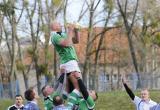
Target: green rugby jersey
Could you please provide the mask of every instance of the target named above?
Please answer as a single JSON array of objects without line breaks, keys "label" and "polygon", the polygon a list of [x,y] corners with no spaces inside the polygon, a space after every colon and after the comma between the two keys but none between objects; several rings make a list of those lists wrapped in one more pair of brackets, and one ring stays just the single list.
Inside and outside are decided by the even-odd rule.
[{"label": "green rugby jersey", "polygon": [[89,96],[87,99],[87,100],[82,99],[84,98],[79,99],[78,104],[79,102],[79,110],[85,110],[94,109],[95,105],[95,103],[93,99]]},{"label": "green rugby jersey", "polygon": [[79,97],[74,91],[74,89],[69,95],[67,102],[68,101],[67,103],[67,107],[71,109],[72,109],[75,104],[77,104],[78,98]]},{"label": "green rugby jersey", "polygon": [[69,97],[68,100],[67,106],[71,109],[72,109],[74,105],[78,105],[79,107],[79,109],[77,110],[85,110],[94,109],[95,105],[95,103],[91,96],[88,97],[87,100],[85,100],[81,97],[79,97],[76,93],[72,92]]},{"label": "green rugby jersey", "polygon": [[59,94],[58,92],[53,92],[53,93],[46,98],[45,97],[44,104],[45,110],[52,110],[53,108],[53,97]]},{"label": "green rugby jersey", "polygon": [[51,36],[51,41],[59,55],[60,59],[60,63],[63,64],[71,60],[78,60],[76,53],[76,52],[73,46],[68,46],[66,47],[62,46],[59,44],[62,39],[66,39],[67,37],[66,33],[61,33],[61,35],[56,33],[53,33]]}]

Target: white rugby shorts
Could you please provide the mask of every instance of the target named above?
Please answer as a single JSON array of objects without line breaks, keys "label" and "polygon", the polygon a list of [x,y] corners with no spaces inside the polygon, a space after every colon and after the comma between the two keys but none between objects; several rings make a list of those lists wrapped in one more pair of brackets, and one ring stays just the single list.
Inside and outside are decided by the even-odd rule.
[{"label": "white rugby shorts", "polygon": [[63,64],[60,64],[60,69],[65,69],[65,73],[68,73],[76,71],[81,73],[80,69],[78,65],[78,62],[76,60],[73,60],[69,61]]}]

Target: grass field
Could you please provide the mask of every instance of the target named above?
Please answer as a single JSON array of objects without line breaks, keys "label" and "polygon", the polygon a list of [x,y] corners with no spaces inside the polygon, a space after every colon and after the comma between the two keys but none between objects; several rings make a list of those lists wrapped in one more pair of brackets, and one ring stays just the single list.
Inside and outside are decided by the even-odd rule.
[{"label": "grass field", "polygon": [[[134,105],[131,101],[129,97],[126,93],[125,91],[114,91],[110,92],[102,93],[97,94],[99,95],[99,97],[96,103],[96,109],[94,110],[134,110]],[[6,110],[6,109],[9,105],[13,104],[13,102],[15,101],[11,100],[5,99],[7,100],[0,100],[0,110]],[[152,100],[157,101],[155,102],[160,102],[160,94],[159,96],[160,91],[151,91],[150,95],[151,95]],[[40,110],[44,110],[43,107],[42,101],[38,101],[40,102],[40,106],[42,109]],[[139,96],[139,92],[138,90],[135,94]]]}]

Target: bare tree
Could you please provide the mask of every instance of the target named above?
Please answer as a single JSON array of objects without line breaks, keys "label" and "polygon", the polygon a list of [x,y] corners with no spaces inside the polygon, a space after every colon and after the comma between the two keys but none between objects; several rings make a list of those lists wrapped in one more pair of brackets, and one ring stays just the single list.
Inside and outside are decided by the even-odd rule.
[{"label": "bare tree", "polygon": [[[32,59],[34,62],[34,64],[36,72],[37,84],[38,94],[40,94],[41,85],[40,78],[40,74],[41,74],[39,70],[38,59],[39,58],[38,53],[38,41],[40,29],[39,30],[40,26],[39,28],[40,24],[40,17],[39,15],[36,19],[35,16],[36,13],[34,12],[37,11],[39,12],[38,1],[35,0],[33,4],[33,7],[29,7],[29,4],[26,4],[25,7],[27,14],[28,19],[27,19],[29,23],[30,29],[30,33],[32,41]],[[35,24],[33,20],[37,19],[36,22]],[[35,25],[35,29],[34,27]]]},{"label": "bare tree", "polygon": [[87,42],[86,51],[85,55],[86,53],[85,57],[86,55],[83,69],[83,74],[82,74],[84,81],[85,84],[87,84],[87,76],[89,64],[91,63],[90,60],[91,62],[90,58],[90,54],[89,56],[90,50],[92,50],[92,45],[88,42],[90,42],[94,33],[93,34],[93,29],[94,17],[94,13],[96,9],[100,2],[100,0],[97,2],[91,0],[90,3],[86,0],[86,2],[89,8],[89,22],[88,31]]},{"label": "bare tree", "polygon": [[[103,44],[105,39],[107,39],[105,37],[105,33],[112,28],[107,28],[108,23],[111,18],[111,16],[113,9],[113,3],[110,1],[105,1],[106,5],[106,9],[105,10],[107,14],[106,16],[105,21],[102,32],[101,33],[97,33],[100,35],[98,45],[96,49],[95,56],[95,62],[94,66],[95,64],[94,71],[95,71],[94,76],[94,81],[92,82],[96,82],[94,86],[97,91],[99,86],[98,83],[98,70],[97,72],[98,68],[98,61],[102,58],[100,56],[102,52],[102,49],[104,52],[104,47],[106,46],[102,46],[105,44]],[[99,64],[101,63],[100,61]],[[105,61],[104,63],[106,63]]]},{"label": "bare tree", "polygon": [[[8,47],[9,53],[11,63],[10,72],[9,70],[10,75],[9,79],[10,85],[10,96],[13,97],[12,84],[12,82],[14,79],[17,80],[17,76],[16,73],[17,75],[16,62],[16,47],[15,49],[16,44],[17,30],[17,26],[19,19],[20,21],[21,15],[17,17],[16,13],[15,12],[17,9],[15,3],[16,5],[16,1],[8,1],[4,0],[2,6],[3,6],[2,11],[4,16],[6,17],[4,17],[5,23],[4,21],[2,25],[1,25],[3,28],[4,33],[6,41]],[[8,26],[6,26],[6,23],[8,23]],[[10,37],[12,38],[9,38]],[[12,40],[9,40],[10,39]]]},{"label": "bare tree", "polygon": [[[48,64],[50,60],[49,55],[50,53],[48,49],[49,49],[49,45],[50,35],[51,37],[50,32],[51,34],[50,26],[51,22],[56,19],[58,15],[61,11],[63,9],[64,1],[65,0],[55,1],[56,2],[52,1],[50,4],[50,0],[46,0],[44,4],[42,1],[39,1],[39,8],[40,12],[39,14],[41,19],[42,27],[42,32],[44,32],[44,36],[45,40],[44,47],[45,60],[45,64],[44,64],[46,69],[44,70],[46,70],[45,73],[44,73],[47,78],[47,79],[51,79],[50,76],[52,74],[48,74],[50,73],[49,68],[50,64],[49,66]],[[55,50],[53,50],[54,54],[54,59],[53,63],[54,61],[54,66],[53,68],[54,72],[54,76],[57,77],[57,59],[56,55],[57,57]],[[42,8],[45,7],[46,7],[46,10]],[[47,82],[49,82],[48,80]]]},{"label": "bare tree", "polygon": [[124,4],[122,4],[124,5],[120,4],[124,2],[119,3],[121,2],[118,0],[117,1],[117,5],[118,3],[119,10],[123,19],[127,35],[129,44],[130,51],[132,58],[133,64],[138,77],[138,87],[139,87],[141,86],[140,79],[139,71],[138,66],[137,60],[134,47],[133,45],[132,36],[133,35],[132,32],[135,21],[136,16],[139,2],[139,0],[136,0],[135,3],[136,4],[134,9],[133,7],[133,11],[132,15],[133,15],[131,20],[129,19],[127,10],[128,8],[128,2],[130,1],[126,0],[125,0]]}]

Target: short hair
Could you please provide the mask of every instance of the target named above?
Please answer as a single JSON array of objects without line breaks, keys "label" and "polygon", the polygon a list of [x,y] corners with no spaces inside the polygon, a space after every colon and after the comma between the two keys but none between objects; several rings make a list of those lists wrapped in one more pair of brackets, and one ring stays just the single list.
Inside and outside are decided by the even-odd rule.
[{"label": "short hair", "polygon": [[26,90],[24,94],[26,100],[31,101],[35,98],[35,93],[31,87],[30,89]]},{"label": "short hair", "polygon": [[149,89],[147,88],[142,88],[141,92],[142,91],[146,91],[144,90],[149,91]]},{"label": "short hair", "polygon": [[149,95],[149,89],[147,88],[143,88],[142,87],[141,92],[143,91],[147,91]]},{"label": "short hair", "polygon": [[57,106],[63,104],[63,100],[61,96],[57,95],[58,96],[53,97],[53,105]]},{"label": "short hair", "polygon": [[46,97],[44,90],[45,90],[47,85],[46,85],[42,87],[41,91],[44,97],[45,95]]},{"label": "short hair", "polygon": [[22,95],[18,94],[14,96],[16,97],[14,98],[18,97],[21,97],[23,99]]}]

